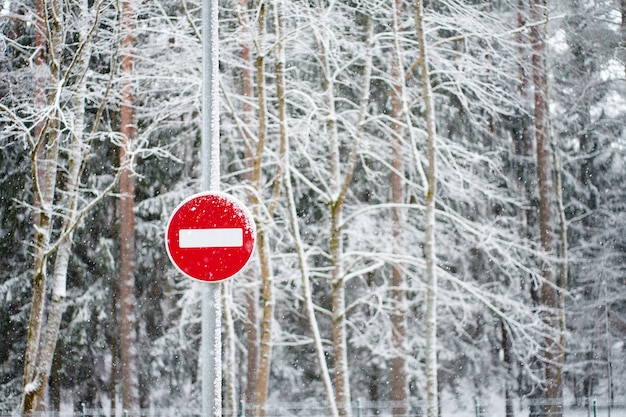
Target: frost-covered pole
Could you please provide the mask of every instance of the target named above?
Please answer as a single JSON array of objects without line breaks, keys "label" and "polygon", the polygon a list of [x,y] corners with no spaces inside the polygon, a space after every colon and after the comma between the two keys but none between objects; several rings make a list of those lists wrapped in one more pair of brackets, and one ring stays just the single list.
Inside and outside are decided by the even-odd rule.
[{"label": "frost-covered pole", "polygon": [[219,131],[218,60],[218,7],[217,0],[203,0],[202,21],[203,31],[203,81],[202,104],[202,153],[201,157],[202,179],[202,190],[219,190],[220,171],[219,158]]},{"label": "frost-covered pole", "polygon": [[[202,69],[203,76],[202,85],[202,145],[201,150],[202,190],[219,190],[220,171],[219,166],[219,118],[218,85],[218,0],[203,0],[202,21],[203,54]],[[202,417],[221,417],[222,412],[221,407],[221,309],[220,284],[208,283],[201,283],[202,305],[202,334],[200,358],[202,389]]]}]

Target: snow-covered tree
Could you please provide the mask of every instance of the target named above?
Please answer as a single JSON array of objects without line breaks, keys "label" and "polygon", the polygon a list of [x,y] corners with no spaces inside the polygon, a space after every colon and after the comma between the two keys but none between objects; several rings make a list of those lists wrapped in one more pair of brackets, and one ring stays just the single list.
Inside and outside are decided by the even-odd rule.
[{"label": "snow-covered tree", "polygon": [[[299,402],[333,416],[353,414],[354,401],[388,401],[390,414],[435,414],[450,405],[441,398],[502,395],[507,416],[515,414],[514,401],[541,399],[560,373],[544,375],[546,351],[563,362],[563,397],[620,392],[623,352],[624,178],[623,57],[616,52],[623,39],[622,3],[557,0],[552,19],[529,14],[530,2],[471,2],[347,1],[221,0],[219,11],[221,188],[249,202],[258,224],[260,245],[246,270],[223,287],[225,351],[224,412],[233,416],[239,400],[247,402],[246,414],[266,414],[276,403]],[[120,187],[121,197],[134,194],[134,285],[137,349],[136,365],[137,407],[199,407],[200,293],[169,264],[163,243],[164,227],[172,209],[200,186],[201,1],[108,2],[30,1],[4,3],[0,18],[0,200],[0,411],[17,410],[24,383],[41,407],[57,409],[65,402],[120,410],[122,402],[120,289],[120,223],[132,216],[118,213],[118,198],[103,198],[121,172],[133,173],[134,193]],[[549,115],[544,182],[537,182],[538,161],[533,113],[535,91]],[[543,74],[549,83],[535,89],[531,76],[534,71],[531,34],[545,42]],[[133,48],[124,48],[123,5],[134,6]],[[554,181],[543,202],[551,218],[540,223],[539,188]],[[544,289],[559,295],[547,310]],[[540,239],[540,227],[548,225],[552,242]],[[47,384],[32,373],[50,368]],[[31,339],[27,335],[30,311],[34,313]],[[123,57],[132,58],[132,72],[125,66]],[[132,100],[122,93],[132,84]],[[540,266],[550,264],[550,277]]]}]

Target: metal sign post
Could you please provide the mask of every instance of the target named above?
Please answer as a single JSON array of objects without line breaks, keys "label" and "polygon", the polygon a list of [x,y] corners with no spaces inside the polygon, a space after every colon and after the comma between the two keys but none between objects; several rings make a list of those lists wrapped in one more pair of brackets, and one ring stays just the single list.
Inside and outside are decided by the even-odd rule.
[{"label": "metal sign post", "polygon": [[[202,19],[203,56],[202,61],[202,139],[201,152],[202,186],[203,191],[219,191],[220,170],[219,165],[219,116],[218,73],[218,0],[203,0]],[[201,286],[202,302],[202,330],[200,356],[202,388],[202,417],[221,417],[222,413],[221,400],[221,383],[222,379],[221,366],[221,284],[215,284],[197,283]]]},{"label": "metal sign post", "polygon": [[202,88],[201,101],[202,111],[201,164],[201,192],[189,197],[176,208],[168,221],[165,240],[168,257],[181,273],[196,280],[197,290],[201,297],[201,345],[199,355],[199,367],[201,382],[201,417],[222,417],[221,308],[221,281],[232,277],[244,267],[252,255],[256,238],[254,219],[244,205],[235,198],[219,191],[220,179],[218,69],[218,0],[202,0]]}]

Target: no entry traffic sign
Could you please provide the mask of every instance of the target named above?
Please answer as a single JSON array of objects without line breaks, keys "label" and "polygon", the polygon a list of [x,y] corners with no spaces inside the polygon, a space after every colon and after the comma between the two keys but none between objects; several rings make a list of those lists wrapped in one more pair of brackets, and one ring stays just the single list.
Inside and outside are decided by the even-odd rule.
[{"label": "no entry traffic sign", "polygon": [[183,201],[174,211],[168,222],[166,232],[166,248],[171,261],[182,273],[191,278],[207,282],[218,282],[231,277],[241,270],[249,260],[254,248],[256,232],[254,221],[246,207],[237,199],[227,194],[219,192],[203,192],[192,196]]}]

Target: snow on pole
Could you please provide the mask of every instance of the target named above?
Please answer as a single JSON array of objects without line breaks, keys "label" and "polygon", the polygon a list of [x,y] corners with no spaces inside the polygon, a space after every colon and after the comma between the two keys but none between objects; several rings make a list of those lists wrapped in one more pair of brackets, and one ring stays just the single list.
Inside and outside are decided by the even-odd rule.
[{"label": "snow on pole", "polygon": [[202,377],[202,417],[221,417],[222,413],[221,406],[221,382],[222,378],[221,367],[221,297],[220,286],[212,283],[199,283],[202,287],[202,327],[201,356],[200,360]]},{"label": "snow on pole", "polygon": [[203,0],[202,20],[203,62],[202,72],[203,76],[202,85],[202,157],[201,161],[202,175],[202,191],[219,191],[220,170],[219,159],[219,124],[218,65],[219,60],[218,55],[218,0]]},{"label": "snow on pole", "polygon": [[[218,0],[203,0],[202,17],[202,42],[203,46],[202,69],[202,127],[201,164],[202,176],[201,187],[203,191],[219,191],[220,170],[219,165],[219,119],[218,72]],[[202,298],[202,328],[200,358],[201,373],[202,417],[221,417],[221,311],[220,286],[208,283],[200,283]]]}]

